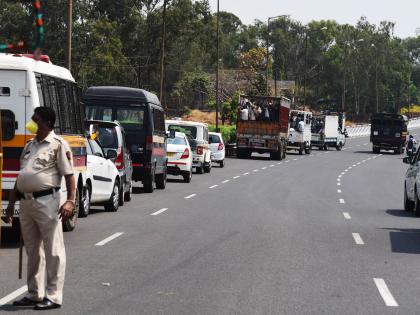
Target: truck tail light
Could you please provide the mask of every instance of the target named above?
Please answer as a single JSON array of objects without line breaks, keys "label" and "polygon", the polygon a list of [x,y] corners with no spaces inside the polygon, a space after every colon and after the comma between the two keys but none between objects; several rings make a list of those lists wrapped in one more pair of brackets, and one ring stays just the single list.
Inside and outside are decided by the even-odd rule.
[{"label": "truck tail light", "polygon": [[189,150],[190,149],[186,148],[181,157],[181,159],[185,159],[189,158],[190,154]]},{"label": "truck tail light", "polygon": [[198,146],[196,150],[196,152],[198,155],[202,155],[204,151],[204,148],[202,146]]},{"label": "truck tail light", "polygon": [[218,147],[218,151],[222,151],[224,148],[224,147],[223,143],[219,143]]}]

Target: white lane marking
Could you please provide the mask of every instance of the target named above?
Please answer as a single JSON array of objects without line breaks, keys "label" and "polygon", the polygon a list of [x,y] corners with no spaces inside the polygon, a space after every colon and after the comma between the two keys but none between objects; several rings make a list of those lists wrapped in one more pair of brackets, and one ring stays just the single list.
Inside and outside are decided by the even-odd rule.
[{"label": "white lane marking", "polygon": [[95,244],[95,246],[103,246],[109,242],[124,234],[123,232],[117,232],[101,241]]},{"label": "white lane marking", "polygon": [[399,306],[395,299],[391,293],[389,289],[384,280],[384,279],[379,278],[375,278],[373,279],[378,290],[386,305],[386,306],[393,307],[397,307]]},{"label": "white lane marking", "polygon": [[300,157],[300,159],[304,159],[306,157]]},{"label": "white lane marking", "polygon": [[345,175],[345,172],[342,172],[341,175]]},{"label": "white lane marking", "polygon": [[347,148],[343,148],[342,150],[347,150]]},{"label": "white lane marking", "polygon": [[341,183],[339,182],[338,181],[337,186],[341,186]]},{"label": "white lane marking", "polygon": [[338,188],[337,193],[341,194],[343,192],[339,189]]},{"label": "white lane marking", "polygon": [[369,145],[369,143],[365,143],[362,145]]},{"label": "white lane marking", "polygon": [[360,165],[362,163],[360,162],[359,162],[355,165]]},{"label": "white lane marking", "polygon": [[218,185],[212,185],[214,186],[210,186],[209,189],[212,189],[218,187]]},{"label": "white lane marking", "polygon": [[251,173],[247,172],[243,174],[245,176],[250,174]]},{"label": "white lane marking", "polygon": [[341,198],[339,200],[340,204],[345,204],[345,200]]},{"label": "white lane marking", "polygon": [[196,194],[192,194],[183,198],[187,199],[190,199],[196,196]]},{"label": "white lane marking", "polygon": [[365,244],[361,237],[359,233],[352,233],[352,235],[356,244],[359,245],[363,245]]},{"label": "white lane marking", "polygon": [[350,220],[351,220],[351,217],[349,213],[345,212],[343,212],[343,215],[345,219]]},{"label": "white lane marking", "polygon": [[4,297],[0,299],[0,307],[6,304],[12,300],[27,292],[28,288],[27,285],[25,285],[11,293]]},{"label": "white lane marking", "polygon": [[290,160],[287,160],[286,163],[290,162]]},{"label": "white lane marking", "polygon": [[293,161],[297,161],[299,159],[296,158],[294,159],[293,160]]},{"label": "white lane marking", "polygon": [[270,167],[274,167],[276,165],[270,165]]},{"label": "white lane marking", "polygon": [[352,167],[351,165],[348,169],[348,170],[352,169]]},{"label": "white lane marking", "polygon": [[280,165],[284,162],[279,162],[276,164]]},{"label": "white lane marking", "polygon": [[241,176],[234,176],[233,179],[236,179],[240,177]]},{"label": "white lane marking", "polygon": [[260,169],[264,170],[268,168],[267,167],[263,167]]},{"label": "white lane marking", "polygon": [[356,167],[358,165],[355,164],[354,163],[352,167]]},{"label": "white lane marking", "polygon": [[339,178],[337,178],[337,182],[341,182],[341,179]]},{"label": "white lane marking", "polygon": [[366,160],[371,160],[372,158],[371,157]]},{"label": "white lane marking", "polygon": [[163,208],[159,210],[151,214],[151,215],[155,216],[160,214],[168,210],[168,208]]},{"label": "white lane marking", "polygon": [[343,175],[339,175],[338,178],[341,178],[342,176]]},{"label": "white lane marking", "polygon": [[254,172],[258,172],[260,170],[256,169],[254,170],[252,171]]},{"label": "white lane marking", "polygon": [[224,184],[227,183],[231,180],[225,180],[221,182]]}]

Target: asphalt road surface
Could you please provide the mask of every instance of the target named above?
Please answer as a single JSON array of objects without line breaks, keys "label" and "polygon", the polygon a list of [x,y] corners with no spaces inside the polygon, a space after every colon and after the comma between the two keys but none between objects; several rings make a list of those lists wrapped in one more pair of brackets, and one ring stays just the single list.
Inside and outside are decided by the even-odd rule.
[{"label": "asphalt road surface", "polygon": [[[313,151],[311,155],[302,156],[292,153],[283,162],[274,162],[261,155],[250,160],[228,159],[225,169],[214,167],[211,174],[195,175],[190,185],[178,179],[171,180],[165,191],[156,191],[152,194],[139,193],[116,213],[105,213],[98,206],[87,219],[79,219],[76,231],[64,234],[68,258],[63,307],[53,313],[58,314],[420,314],[420,220],[402,210],[403,180],[407,166],[402,163],[402,156],[384,153],[373,155],[368,138],[349,139],[345,151]],[[17,280],[18,245],[10,240],[9,230],[3,229],[3,246],[0,251],[0,311],[17,311],[10,303],[24,291],[25,280]],[[31,314],[30,310],[20,310],[18,314]]]}]

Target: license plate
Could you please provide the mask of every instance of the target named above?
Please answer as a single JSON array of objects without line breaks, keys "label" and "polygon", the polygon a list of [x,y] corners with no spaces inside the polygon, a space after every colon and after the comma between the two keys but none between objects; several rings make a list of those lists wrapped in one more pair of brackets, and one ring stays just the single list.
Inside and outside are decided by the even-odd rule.
[{"label": "license plate", "polygon": [[175,154],[175,152],[167,152],[167,156],[169,157],[173,157]]}]

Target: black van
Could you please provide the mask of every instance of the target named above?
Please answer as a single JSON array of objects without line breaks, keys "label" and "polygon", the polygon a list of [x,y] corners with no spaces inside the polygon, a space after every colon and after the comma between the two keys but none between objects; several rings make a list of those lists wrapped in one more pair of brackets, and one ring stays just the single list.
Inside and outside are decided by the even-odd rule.
[{"label": "black van", "polygon": [[145,90],[125,87],[109,86],[104,86],[100,87],[89,87],[84,94],[82,99],[86,112],[86,118],[89,120],[119,121],[126,133],[126,141],[132,157],[133,173],[133,181],[142,181],[145,192],[153,192],[155,183],[157,189],[164,189],[166,185],[167,165],[166,151],[164,110],[161,105],[157,96]]}]

